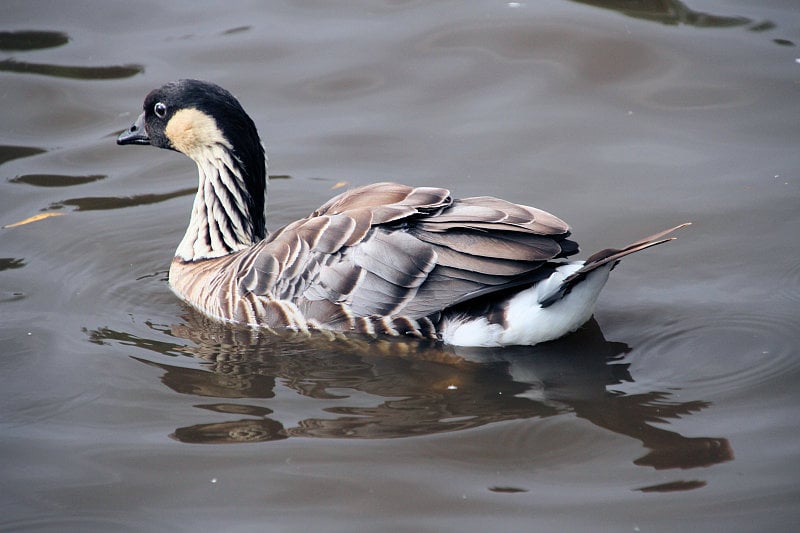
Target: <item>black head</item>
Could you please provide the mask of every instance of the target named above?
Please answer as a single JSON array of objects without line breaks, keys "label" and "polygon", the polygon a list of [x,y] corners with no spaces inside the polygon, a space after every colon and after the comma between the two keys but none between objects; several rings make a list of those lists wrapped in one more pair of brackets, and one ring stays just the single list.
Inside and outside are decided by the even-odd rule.
[{"label": "black head", "polygon": [[152,91],[146,96],[143,106],[143,112],[134,124],[117,138],[117,144],[142,144],[180,151],[191,157],[194,149],[220,141],[219,136],[236,149],[243,149],[250,145],[261,145],[256,126],[234,96],[222,87],[212,83],[198,80],[185,79],[166,84]]}]

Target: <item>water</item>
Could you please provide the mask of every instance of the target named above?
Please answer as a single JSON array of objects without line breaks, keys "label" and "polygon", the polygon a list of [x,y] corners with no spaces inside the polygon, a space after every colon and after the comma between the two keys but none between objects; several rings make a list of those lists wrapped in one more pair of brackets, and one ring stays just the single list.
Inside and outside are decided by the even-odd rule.
[{"label": "water", "polygon": [[[10,530],[350,530],[790,531],[800,517],[799,421],[800,201],[799,102],[800,15],[792,1],[554,2],[367,2],[333,6],[330,2],[110,3],[5,2],[0,14],[0,279],[0,405],[1,527]],[[330,197],[339,181],[357,185],[385,179],[450,187],[459,196],[491,194],[546,208],[569,221],[585,253],[628,242],[683,221],[693,221],[676,242],[627,258],[613,274],[589,326],[561,341],[531,348],[461,350],[410,341],[259,334],[212,324],[178,302],[165,285],[166,270],[188,219],[195,169],[187,159],[160,150],[114,146],[115,135],[133,121],[148,90],[181,76],[214,80],[237,94],[260,128],[269,152],[272,174],[269,225],[273,229],[310,211]]]}]

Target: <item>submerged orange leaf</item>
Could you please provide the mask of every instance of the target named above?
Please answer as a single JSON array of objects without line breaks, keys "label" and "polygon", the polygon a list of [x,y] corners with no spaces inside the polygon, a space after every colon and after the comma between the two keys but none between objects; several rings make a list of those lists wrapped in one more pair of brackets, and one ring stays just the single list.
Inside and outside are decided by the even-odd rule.
[{"label": "submerged orange leaf", "polygon": [[331,187],[331,190],[335,190],[340,188],[345,187],[349,185],[349,182],[347,181],[339,181]]}]

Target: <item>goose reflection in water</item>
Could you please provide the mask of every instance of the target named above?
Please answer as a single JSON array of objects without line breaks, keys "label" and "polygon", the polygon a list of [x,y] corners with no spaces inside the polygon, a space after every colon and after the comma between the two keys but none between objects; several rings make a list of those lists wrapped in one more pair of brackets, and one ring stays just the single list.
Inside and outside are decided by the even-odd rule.
[{"label": "goose reflection in water", "polygon": [[[103,328],[89,333],[96,343],[118,342],[173,356],[188,354],[202,361],[201,368],[191,368],[134,358],[162,370],[162,383],[178,393],[217,400],[197,407],[220,414],[220,422],[190,425],[176,429],[171,436],[180,442],[217,444],[282,440],[292,437],[367,439],[410,437],[456,431],[502,421],[545,417],[569,413],[613,432],[638,440],[650,451],[633,463],[658,469],[705,467],[733,459],[733,452],[726,438],[685,436],[656,426],[700,411],[710,404],[702,401],[679,402],[672,399],[674,392],[658,391],[630,394],[613,390],[614,385],[634,381],[622,359],[630,350],[626,344],[607,341],[594,320],[575,333],[561,340],[532,347],[458,350],[431,341],[274,333],[229,327],[209,320],[188,308],[184,323],[163,329],[163,333],[191,341],[192,345],[155,341]],[[276,383],[303,396],[327,402],[322,417],[309,417],[290,427],[277,420],[267,402],[276,396]]]},{"label": "goose reflection in water", "polygon": [[732,16],[718,15],[694,10],[682,2],[675,0],[572,0],[574,2],[615,11],[629,17],[656,22],[669,25],[685,25],[704,28],[704,27],[719,28],[741,26],[753,22],[748,18],[740,16]]}]

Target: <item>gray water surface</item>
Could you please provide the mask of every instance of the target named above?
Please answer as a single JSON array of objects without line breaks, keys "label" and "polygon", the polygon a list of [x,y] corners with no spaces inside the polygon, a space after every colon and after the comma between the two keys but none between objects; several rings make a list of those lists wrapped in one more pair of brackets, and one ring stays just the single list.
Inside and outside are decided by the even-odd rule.
[{"label": "gray water surface", "polygon": [[[800,520],[800,236],[800,14],[794,1],[600,2],[405,1],[365,2],[27,2],[0,6],[0,529],[29,531],[298,531],[789,531]],[[490,194],[546,209],[569,221],[585,256],[600,248],[622,245],[683,221],[693,222],[674,242],[625,259],[613,274],[590,324],[562,340],[530,348],[467,350],[408,340],[266,334],[214,324],[178,302],[165,283],[168,264],[187,224],[197,174],[192,162],[176,153],[114,144],[115,135],[133,121],[148,90],[182,76],[212,80],[236,93],[259,127],[270,157],[270,229],[308,213],[341,189],[380,180],[449,187],[458,196]]]}]

